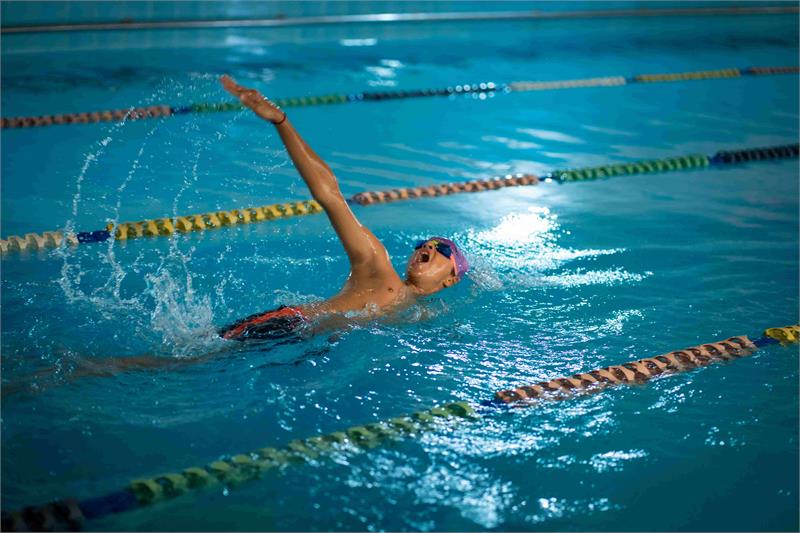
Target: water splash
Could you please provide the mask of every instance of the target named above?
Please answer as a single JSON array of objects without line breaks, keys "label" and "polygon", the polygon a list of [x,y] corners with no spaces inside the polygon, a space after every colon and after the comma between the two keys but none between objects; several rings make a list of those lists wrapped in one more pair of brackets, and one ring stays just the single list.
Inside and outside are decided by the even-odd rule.
[{"label": "water splash", "polygon": [[[183,256],[178,265],[174,265],[176,258],[168,256],[163,264],[153,273],[145,275],[147,286],[145,294],[151,298],[153,307],[148,325],[149,331],[158,335],[164,349],[176,356],[185,356],[200,355],[224,343],[216,336],[213,323],[212,298],[208,295],[197,295],[192,287],[192,277],[187,268],[188,261]],[[173,272],[183,269],[184,279],[178,278]]]},{"label": "water splash", "polygon": [[[90,314],[96,314],[106,320],[125,323],[154,351],[176,356],[187,356],[214,349],[219,341],[214,333],[213,321],[214,297],[222,300],[226,278],[212,295],[198,295],[194,285],[196,276],[190,269],[195,247],[182,250],[182,236],[168,240],[168,247],[165,252],[160,242],[146,248],[137,243],[129,245],[135,257],[126,249],[124,261],[117,258],[128,243],[116,243],[113,236],[104,247],[89,246],[72,249],[63,247],[57,251],[62,261],[61,275],[57,282],[69,304],[86,306]],[[124,178],[115,190],[116,198],[110,218],[113,223],[119,223],[127,190],[134,182],[150,190],[141,180],[158,179],[142,174],[144,157],[152,157],[151,142],[155,134],[165,128],[163,119],[154,121],[147,130]],[[190,165],[186,166],[178,191],[173,195],[172,216],[179,216],[182,198],[187,191],[196,188],[199,181],[201,158],[213,144],[197,134],[199,117],[190,117],[181,127],[189,140],[192,152]],[[103,138],[89,153],[76,179],[76,191],[73,197],[71,217],[65,224],[67,231],[73,231],[85,200],[82,196],[83,185],[90,168],[100,165],[113,142],[125,138],[124,130],[128,122],[123,121],[110,127]],[[157,90],[137,106],[151,105],[182,89],[181,85],[165,80]],[[227,136],[232,121],[220,121],[216,134],[218,139]],[[169,149],[170,143],[168,139],[158,150]],[[194,93],[196,87],[188,87]]]},{"label": "water splash", "polygon": [[[72,202],[71,217],[64,224],[66,234],[75,233],[75,222],[78,217],[82,196],[83,183],[90,168],[99,161],[109,145],[115,138],[115,134],[126,126],[128,116],[134,108],[133,105],[123,119],[108,128],[104,137],[96,143],[85,156],[83,164],[76,178],[75,189]],[[65,243],[55,251],[61,256],[63,261],[60,278],[58,282],[64,292],[68,302],[72,303],[80,300],[91,301],[89,297],[78,288],[84,273],[78,264],[69,263],[71,252]]]}]

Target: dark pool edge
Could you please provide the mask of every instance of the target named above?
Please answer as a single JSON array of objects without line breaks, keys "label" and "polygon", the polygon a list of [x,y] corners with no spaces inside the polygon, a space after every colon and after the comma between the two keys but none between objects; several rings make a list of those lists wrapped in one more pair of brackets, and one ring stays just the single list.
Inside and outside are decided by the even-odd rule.
[{"label": "dark pool edge", "polygon": [[755,15],[800,14],[800,8],[792,6],[759,6],[755,7],[726,7],[592,10],[570,11],[523,11],[419,13],[384,13],[353,15],[296,17],[292,18],[276,17],[272,18],[154,21],[124,21],[112,23],[56,24],[10,26],[0,28],[3,34],[130,30],[224,28],[273,27],[283,27],[369,23],[448,22],[506,20],[537,20],[648,17],[684,16]]}]

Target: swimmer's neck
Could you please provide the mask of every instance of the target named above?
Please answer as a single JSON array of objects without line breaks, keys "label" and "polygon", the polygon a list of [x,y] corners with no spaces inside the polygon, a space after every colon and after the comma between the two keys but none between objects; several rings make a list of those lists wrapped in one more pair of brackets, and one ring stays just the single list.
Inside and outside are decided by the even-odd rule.
[{"label": "swimmer's neck", "polygon": [[425,295],[424,291],[408,279],[403,279],[403,285],[405,288],[409,297],[416,298],[420,297]]}]

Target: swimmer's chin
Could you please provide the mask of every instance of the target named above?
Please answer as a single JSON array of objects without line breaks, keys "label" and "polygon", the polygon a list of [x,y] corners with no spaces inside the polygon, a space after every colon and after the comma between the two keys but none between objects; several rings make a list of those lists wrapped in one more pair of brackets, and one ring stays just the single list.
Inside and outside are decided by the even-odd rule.
[{"label": "swimmer's chin", "polygon": [[424,274],[421,275],[410,268],[406,272],[405,284],[411,292],[418,296],[427,296],[436,293],[457,283],[460,280],[454,276],[449,276],[442,278],[431,277]]}]

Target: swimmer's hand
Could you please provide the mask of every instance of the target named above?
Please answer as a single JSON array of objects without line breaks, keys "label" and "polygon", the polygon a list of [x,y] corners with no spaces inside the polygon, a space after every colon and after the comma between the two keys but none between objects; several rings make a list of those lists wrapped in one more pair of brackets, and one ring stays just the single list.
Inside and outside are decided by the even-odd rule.
[{"label": "swimmer's hand", "polygon": [[226,75],[222,75],[219,79],[224,89],[240,100],[242,104],[254,111],[260,117],[274,123],[281,123],[285,118],[285,113],[267,99],[257,90],[244,87],[236,83],[233,79]]}]

